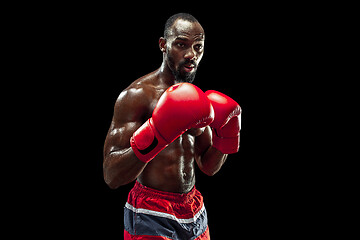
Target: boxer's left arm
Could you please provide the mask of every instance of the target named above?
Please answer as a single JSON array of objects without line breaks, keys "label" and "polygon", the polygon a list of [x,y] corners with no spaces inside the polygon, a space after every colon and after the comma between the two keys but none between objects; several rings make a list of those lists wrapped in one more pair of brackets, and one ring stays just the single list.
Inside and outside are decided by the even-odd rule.
[{"label": "boxer's left arm", "polygon": [[208,125],[200,136],[196,137],[195,142],[196,161],[201,171],[210,176],[212,176],[217,173],[225,162],[227,158],[228,154],[224,154],[216,148],[212,146],[212,130]]},{"label": "boxer's left arm", "polygon": [[197,155],[196,160],[201,170],[206,174],[211,176],[218,172],[228,156],[226,155],[238,152],[240,144],[241,116],[242,111],[240,105],[234,100],[228,96],[220,92],[212,90],[210,90],[205,93],[213,106],[215,114],[215,119],[196,140],[195,144]]}]

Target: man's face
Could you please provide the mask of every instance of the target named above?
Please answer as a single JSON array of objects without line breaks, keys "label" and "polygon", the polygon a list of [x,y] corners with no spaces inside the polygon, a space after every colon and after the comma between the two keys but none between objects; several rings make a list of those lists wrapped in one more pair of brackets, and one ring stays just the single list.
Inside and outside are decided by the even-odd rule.
[{"label": "man's face", "polygon": [[166,55],[167,64],[178,82],[191,82],[194,80],[195,76],[199,63],[202,59],[204,48],[204,43],[205,37],[204,30],[198,22],[193,23],[182,19],[178,19],[174,24],[172,28],[172,34],[168,38],[166,44],[167,48]]}]

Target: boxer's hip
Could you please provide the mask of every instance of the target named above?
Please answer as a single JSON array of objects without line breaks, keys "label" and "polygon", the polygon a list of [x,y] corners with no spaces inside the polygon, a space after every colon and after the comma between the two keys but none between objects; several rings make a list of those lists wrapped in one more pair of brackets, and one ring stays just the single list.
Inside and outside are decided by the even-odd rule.
[{"label": "boxer's hip", "polygon": [[202,196],[200,192],[195,187],[188,193],[184,194],[159,191],[142,185],[136,181],[134,188],[130,191],[124,211],[125,239],[136,239],[136,236],[141,236],[143,240],[145,235],[150,237],[147,239],[210,239],[207,223],[207,215]]}]

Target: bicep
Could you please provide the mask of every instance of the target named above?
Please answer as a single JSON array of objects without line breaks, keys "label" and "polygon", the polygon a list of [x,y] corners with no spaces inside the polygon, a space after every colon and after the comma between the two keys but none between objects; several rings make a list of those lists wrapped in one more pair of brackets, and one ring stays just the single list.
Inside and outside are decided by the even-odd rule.
[{"label": "bicep", "polygon": [[127,122],[116,127],[110,128],[105,141],[104,150],[104,156],[105,156],[112,153],[113,152],[118,152],[130,147],[130,139],[133,133],[141,126],[141,122]]},{"label": "bicep", "polygon": [[126,149],[130,147],[130,139],[133,133],[143,124],[147,109],[146,102],[144,101],[144,97],[140,96],[138,92],[132,93],[127,91],[122,93],[121,93],[114,107],[114,113],[112,121],[105,141],[104,148],[104,157],[105,157],[113,152],[118,152]]}]

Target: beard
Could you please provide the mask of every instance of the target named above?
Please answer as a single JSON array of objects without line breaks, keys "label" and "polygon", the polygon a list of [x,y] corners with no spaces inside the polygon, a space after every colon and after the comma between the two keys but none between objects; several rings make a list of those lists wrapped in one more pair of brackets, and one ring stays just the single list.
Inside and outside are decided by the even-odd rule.
[{"label": "beard", "polygon": [[[191,60],[185,60],[179,63],[179,65],[178,69],[176,69],[173,58],[172,57],[168,55],[168,59],[169,67],[175,78],[177,82],[186,82],[191,83],[194,81],[198,65],[193,61]],[[192,72],[182,72],[179,70],[183,69],[185,64],[193,64],[194,66],[194,68]]]}]

